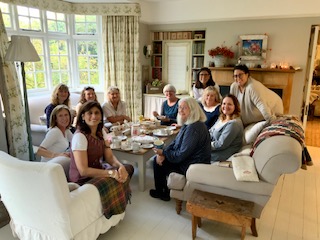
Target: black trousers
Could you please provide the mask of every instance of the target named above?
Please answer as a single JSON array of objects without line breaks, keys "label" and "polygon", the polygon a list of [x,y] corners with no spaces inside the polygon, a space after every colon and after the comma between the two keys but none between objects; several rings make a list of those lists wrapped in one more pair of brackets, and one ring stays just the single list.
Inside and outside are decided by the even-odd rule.
[{"label": "black trousers", "polygon": [[166,160],[164,161],[163,162],[161,167],[156,161],[156,155],[153,160],[154,177],[155,187],[156,190],[161,193],[169,193],[169,190],[167,186],[167,177],[171,172],[175,172],[180,174],[184,174],[185,175],[181,169],[180,165],[175,163],[172,163]]}]

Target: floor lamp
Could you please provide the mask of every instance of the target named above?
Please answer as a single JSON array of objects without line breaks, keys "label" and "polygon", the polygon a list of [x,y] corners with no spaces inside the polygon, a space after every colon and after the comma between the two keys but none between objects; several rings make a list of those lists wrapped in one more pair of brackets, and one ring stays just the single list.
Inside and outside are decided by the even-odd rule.
[{"label": "floor lamp", "polygon": [[11,38],[11,42],[6,53],[5,57],[5,61],[15,61],[21,63],[21,70],[23,90],[24,105],[25,109],[26,120],[26,124],[29,146],[29,157],[32,162],[35,159],[33,149],[30,122],[29,108],[28,101],[26,84],[24,64],[26,62],[32,62],[41,61],[35,49],[30,40],[30,37],[26,36],[12,35]]}]

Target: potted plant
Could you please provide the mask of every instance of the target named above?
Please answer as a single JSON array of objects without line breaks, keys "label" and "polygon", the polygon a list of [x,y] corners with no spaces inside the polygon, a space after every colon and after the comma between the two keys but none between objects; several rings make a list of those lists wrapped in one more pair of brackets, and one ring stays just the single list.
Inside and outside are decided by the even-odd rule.
[{"label": "potted plant", "polygon": [[226,63],[228,58],[231,59],[234,57],[234,53],[231,49],[231,47],[228,47],[223,44],[222,45],[208,50],[208,54],[213,58],[215,65],[215,67],[223,67]]}]

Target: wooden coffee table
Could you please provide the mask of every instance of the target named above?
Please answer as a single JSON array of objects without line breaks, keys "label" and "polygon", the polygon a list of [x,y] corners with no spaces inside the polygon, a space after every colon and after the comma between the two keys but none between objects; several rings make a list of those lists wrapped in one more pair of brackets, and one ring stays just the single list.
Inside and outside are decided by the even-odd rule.
[{"label": "wooden coffee table", "polygon": [[253,206],[254,208],[254,202],[246,201],[230,197],[219,195],[198,190],[194,190],[194,191],[191,197],[187,202],[187,211],[192,214],[192,237],[194,240],[196,236],[197,226],[201,228],[201,218],[204,218],[242,227],[241,236],[242,240],[245,238],[246,231],[246,227],[250,226],[253,236],[258,236],[256,229],[255,220],[252,216]]}]

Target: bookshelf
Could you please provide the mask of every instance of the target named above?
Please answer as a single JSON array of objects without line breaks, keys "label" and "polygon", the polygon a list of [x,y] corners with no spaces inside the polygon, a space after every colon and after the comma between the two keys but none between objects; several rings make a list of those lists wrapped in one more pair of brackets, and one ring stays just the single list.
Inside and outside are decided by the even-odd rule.
[{"label": "bookshelf", "polygon": [[204,66],[205,50],[205,31],[195,31],[193,32],[192,55],[192,82],[193,84],[196,80],[197,76],[197,72]]},{"label": "bookshelf", "polygon": [[199,30],[195,31],[171,31],[151,32],[151,37],[153,49],[153,53],[151,57],[151,75],[152,79],[157,79],[162,80],[162,73],[163,67],[166,63],[163,62],[163,45],[164,41],[173,41],[177,40],[181,41],[185,40],[188,41],[192,41],[192,50],[190,58],[190,62],[192,71],[192,80],[195,81],[194,76],[200,68],[204,66],[205,48],[205,30]]}]

